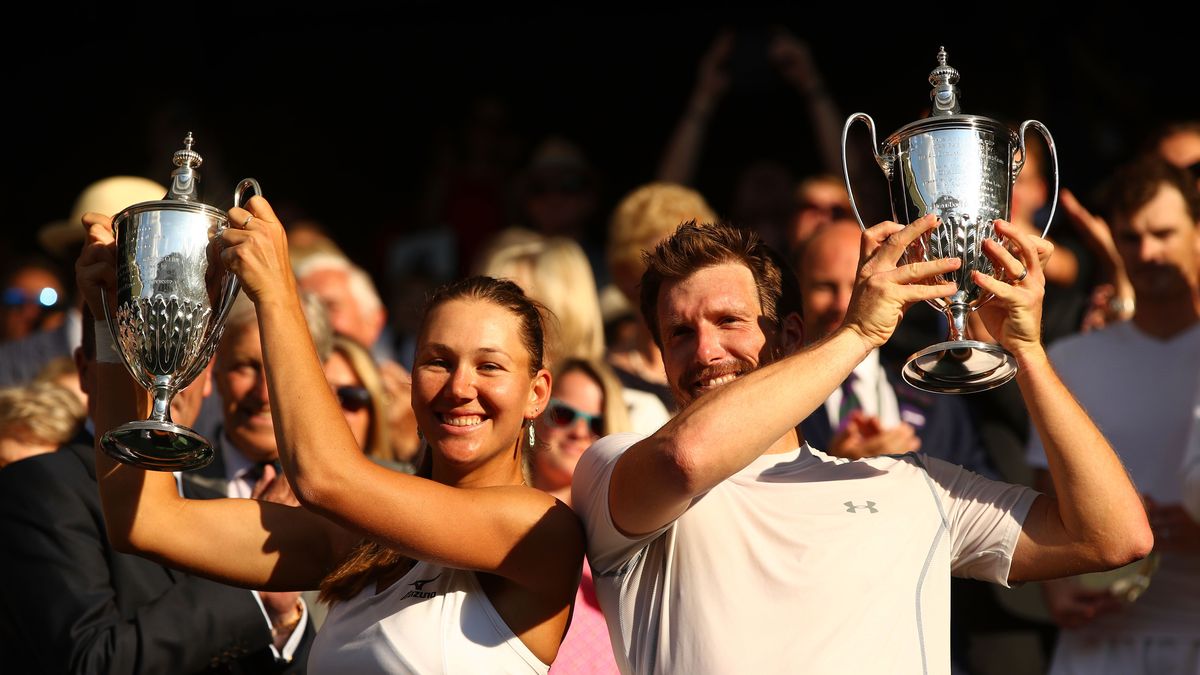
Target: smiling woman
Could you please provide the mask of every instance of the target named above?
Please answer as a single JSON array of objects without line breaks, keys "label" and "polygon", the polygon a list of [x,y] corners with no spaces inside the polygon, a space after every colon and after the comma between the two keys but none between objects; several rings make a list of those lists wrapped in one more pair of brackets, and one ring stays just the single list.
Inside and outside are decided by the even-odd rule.
[{"label": "smiling woman", "polygon": [[[438,673],[442,672],[545,673],[566,631],[584,550],[579,522],[567,505],[525,484],[523,461],[533,420],[547,407],[552,380],[544,366],[543,315],[515,284],[478,276],[439,289],[426,308],[413,372],[412,405],[428,448],[417,477],[396,472],[373,463],[362,454],[309,339],[290,267],[283,230],[265,199],[253,198],[248,211],[233,209],[230,220],[241,225],[225,231],[223,258],[256,305],[270,415],[284,471],[303,507],[237,499],[194,501],[180,499],[171,476],[119,465],[98,452],[98,471],[110,536],[115,545],[196,573],[251,588],[301,590],[318,586],[335,603],[309,655],[311,672]],[[118,365],[101,365],[96,435],[145,408],[145,398]],[[111,231],[97,220],[78,267],[81,289],[94,310],[100,310],[100,286],[112,286]]]}]

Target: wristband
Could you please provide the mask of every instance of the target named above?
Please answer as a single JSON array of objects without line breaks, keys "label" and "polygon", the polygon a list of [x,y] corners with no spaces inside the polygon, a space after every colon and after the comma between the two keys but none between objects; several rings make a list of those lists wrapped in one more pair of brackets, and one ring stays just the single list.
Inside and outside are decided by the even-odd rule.
[{"label": "wristband", "polygon": [[108,325],[108,321],[96,320],[94,325],[95,341],[95,360],[99,363],[123,364],[123,360],[117,348]]}]

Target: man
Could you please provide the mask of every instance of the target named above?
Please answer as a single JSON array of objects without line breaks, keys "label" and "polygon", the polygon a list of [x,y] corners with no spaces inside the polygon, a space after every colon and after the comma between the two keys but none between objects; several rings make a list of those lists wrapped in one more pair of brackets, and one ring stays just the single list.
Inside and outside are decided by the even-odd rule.
[{"label": "man", "polygon": [[[213,436],[215,454],[213,463],[190,474],[201,483],[230,497],[249,498],[265,472],[275,473],[278,453],[269,400],[256,312],[253,303],[243,294],[239,294],[227,318],[225,330],[214,356],[213,375],[221,407],[222,425]],[[328,357],[333,347],[329,322],[318,300],[306,295],[304,308],[311,335],[323,361]]]},{"label": "man", "polygon": [[[1052,669],[1053,673],[1120,673],[1200,672],[1200,527],[1183,511],[1180,473],[1200,375],[1200,291],[1196,285],[1200,268],[1200,196],[1187,173],[1153,157],[1123,167],[1113,176],[1109,212],[1113,238],[1138,300],[1132,319],[1057,342],[1049,352],[1053,363],[1102,429],[1145,497],[1161,563],[1144,595],[1125,607],[1105,588],[1087,588],[1074,578],[1045,584],[1047,604],[1062,630]],[[1041,485],[1050,490],[1054,460],[1035,434],[1027,452],[1031,464],[1042,469]]]},{"label": "man", "polygon": [[999,298],[983,308],[991,329],[1022,366],[1018,376],[1033,417],[1047,438],[1062,486],[1060,501],[979,477],[948,463],[914,453],[856,460],[835,459],[805,445],[796,428],[869,352],[888,339],[906,304],[953,293],[954,284],[928,284],[935,275],[958,269],[956,258],[895,267],[906,245],[936,224],[932,215],[906,227],[884,222],[864,234],[862,264],[846,320],[828,338],[803,351],[798,301],[786,296],[781,270],[755,235],[728,227],[684,225],[650,255],[642,286],[642,310],[662,350],[665,370],[683,411],[652,436],[614,435],[595,444],[577,465],[573,502],[585,523],[598,594],[623,671],[637,673],[763,672],[854,673],[949,672],[949,574],[1006,583],[1124,564],[1145,555],[1153,543],[1140,502],[1114,454],[1050,369],[1038,338],[1043,280],[1037,242],[1003,223],[997,229],[1021,244],[1020,261],[992,242],[984,250],[1020,284],[1011,285],[977,274],[974,280]]},{"label": "man", "polygon": [[[95,452],[90,432],[82,434],[56,452],[19,461],[0,473],[0,571],[8,581],[0,586],[0,662],[8,673],[187,673],[204,671],[262,673],[302,672],[307,650],[305,613],[293,593],[254,593],[201,579],[112,549],[106,535],[95,471]],[[188,389],[176,395],[171,409],[175,421],[190,425],[210,384],[207,369]],[[82,388],[91,391],[95,368],[94,322],[85,314],[83,346],[75,352]],[[214,496],[184,477],[181,488],[186,496],[202,498]]]},{"label": "man", "polygon": [[[79,224],[87,211],[113,215],[134,203],[161,199],[167,189],[147,179],[127,176],[116,176],[103,179],[88,186],[78,197],[68,219],[49,223],[38,231],[39,244],[59,263],[73,263],[83,243],[84,237]],[[58,291],[57,310],[65,309],[57,327],[37,331],[17,340],[5,342],[0,339],[0,386],[12,386],[26,383],[35,378],[46,364],[59,357],[70,357],[80,343],[81,327],[78,306],[67,306],[68,299],[63,293],[64,288],[56,282],[50,286]],[[27,288],[29,300],[42,300],[42,286],[40,281]]]},{"label": "man", "polygon": [[[636,305],[639,281],[645,269],[643,253],[671,234],[681,223],[693,220],[712,222],[717,218],[701,194],[682,185],[667,183],[652,183],[640,187],[626,195],[614,210],[609,227],[607,253],[613,283],[630,306]],[[659,352],[644,322],[638,320],[636,336],[627,349],[610,351],[608,358],[625,390],[639,393],[638,399],[626,401],[631,405],[633,417],[639,420],[641,428],[656,429],[668,420],[675,406],[663,372]],[[663,406],[655,406],[640,395],[648,393],[657,397]]]},{"label": "man", "polygon": [[[994,475],[972,426],[968,412],[959,397],[934,395],[914,389],[902,381],[899,375],[881,364],[878,350],[872,350],[851,374],[801,426],[806,441],[832,455],[851,459],[921,450],[929,455],[952,462],[988,476]],[[816,232],[801,252],[797,267],[801,293],[806,341],[811,344],[826,338],[844,322],[857,277],[860,230],[854,221],[841,220],[828,225]]]}]

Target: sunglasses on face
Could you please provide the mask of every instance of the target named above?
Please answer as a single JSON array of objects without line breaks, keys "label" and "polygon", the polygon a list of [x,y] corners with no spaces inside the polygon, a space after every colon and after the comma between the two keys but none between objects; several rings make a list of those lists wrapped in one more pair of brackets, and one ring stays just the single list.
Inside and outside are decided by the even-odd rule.
[{"label": "sunglasses on face", "polygon": [[39,306],[49,309],[56,307],[60,299],[60,295],[57,290],[51,287],[44,287],[34,294],[18,287],[6,288],[0,295],[0,304],[10,307],[27,306]]},{"label": "sunglasses on face", "polygon": [[575,425],[576,421],[581,418],[586,421],[589,431],[595,436],[602,436],[604,432],[604,420],[602,415],[592,415],[578,410],[556,399],[551,399],[547,409],[545,419],[548,425],[553,428],[565,428]]},{"label": "sunglasses on face", "polygon": [[360,386],[348,385],[336,387],[335,393],[342,408],[349,412],[357,412],[369,406],[371,402],[370,394],[366,388]]}]

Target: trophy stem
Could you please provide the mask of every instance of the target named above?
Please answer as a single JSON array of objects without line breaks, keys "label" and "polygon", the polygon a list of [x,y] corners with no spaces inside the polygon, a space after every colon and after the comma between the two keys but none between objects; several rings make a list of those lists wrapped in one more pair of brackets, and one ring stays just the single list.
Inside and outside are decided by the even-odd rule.
[{"label": "trophy stem", "polygon": [[949,320],[949,341],[962,341],[966,339],[966,326],[971,309],[965,304],[961,303],[953,303],[947,308],[946,313]]},{"label": "trophy stem", "polygon": [[160,384],[155,386],[153,393],[153,407],[149,419],[160,422],[171,423],[170,410],[170,402],[172,398],[172,392],[165,386]]}]

